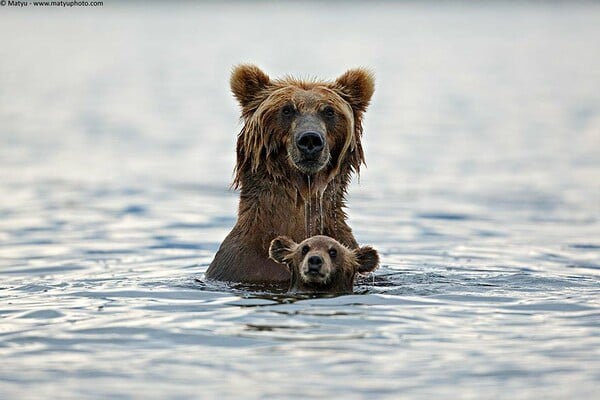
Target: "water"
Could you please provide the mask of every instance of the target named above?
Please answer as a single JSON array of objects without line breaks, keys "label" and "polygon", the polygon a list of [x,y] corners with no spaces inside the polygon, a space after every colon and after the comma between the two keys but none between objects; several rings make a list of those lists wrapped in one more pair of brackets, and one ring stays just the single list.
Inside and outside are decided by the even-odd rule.
[{"label": "water", "polygon": [[[390,4],[386,3],[212,4],[116,4],[106,1],[103,9],[0,9],[0,358],[0,398],[332,398],[593,399],[600,388],[600,223],[600,6],[592,3]],[[319,298],[294,297],[203,282],[203,272],[236,218],[237,193],[228,190],[233,171],[237,108],[227,88],[230,66],[243,61],[254,61],[274,76],[290,73],[334,78],[353,65],[373,67],[378,87],[366,119],[364,143],[368,165],[350,187],[348,212],[357,240],[379,249],[384,266],[357,284],[355,295]]]}]

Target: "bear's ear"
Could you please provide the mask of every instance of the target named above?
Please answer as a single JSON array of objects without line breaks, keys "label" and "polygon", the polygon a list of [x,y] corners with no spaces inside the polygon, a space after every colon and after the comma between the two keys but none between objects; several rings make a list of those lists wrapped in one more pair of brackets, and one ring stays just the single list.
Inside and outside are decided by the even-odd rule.
[{"label": "bear's ear", "polygon": [[247,64],[235,66],[231,74],[230,83],[231,89],[234,95],[244,109],[255,99],[259,93],[269,85],[270,81],[270,77],[257,67],[258,66]]},{"label": "bear's ear", "polygon": [[336,79],[335,85],[341,93],[343,98],[348,102],[354,110],[363,113],[367,108],[375,89],[375,79],[373,73],[366,69],[362,68],[358,68],[349,70]]},{"label": "bear's ear", "polygon": [[358,267],[357,271],[362,274],[365,274],[371,272],[376,269],[379,265],[379,256],[377,250],[369,246],[365,246],[358,249],[354,250],[358,263]]},{"label": "bear's ear", "polygon": [[293,252],[294,249],[297,245],[293,240],[288,237],[284,236],[279,236],[271,241],[269,252],[269,256],[274,260],[280,263],[286,263],[288,255]]}]

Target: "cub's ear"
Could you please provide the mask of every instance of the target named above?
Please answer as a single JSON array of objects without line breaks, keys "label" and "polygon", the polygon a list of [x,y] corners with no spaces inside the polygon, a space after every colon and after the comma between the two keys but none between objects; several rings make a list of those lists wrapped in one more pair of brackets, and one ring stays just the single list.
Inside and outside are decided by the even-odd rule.
[{"label": "cub's ear", "polygon": [[342,96],[351,106],[356,112],[364,112],[368,106],[375,89],[375,79],[372,72],[363,68],[359,68],[349,70],[340,76],[335,82],[336,88],[340,91]]},{"label": "cub's ear", "polygon": [[293,240],[288,237],[284,236],[279,236],[271,241],[269,250],[269,254],[270,258],[280,263],[285,263],[288,255],[292,253],[297,245]]},{"label": "cub's ear", "polygon": [[232,71],[230,82],[231,89],[234,95],[244,109],[254,100],[255,100],[258,94],[270,84],[270,77],[257,67],[258,66],[247,64],[243,64],[235,67]]},{"label": "cub's ear", "polygon": [[362,274],[365,274],[374,271],[379,265],[379,256],[377,250],[369,246],[365,246],[358,249],[354,250],[359,265],[357,271]]}]

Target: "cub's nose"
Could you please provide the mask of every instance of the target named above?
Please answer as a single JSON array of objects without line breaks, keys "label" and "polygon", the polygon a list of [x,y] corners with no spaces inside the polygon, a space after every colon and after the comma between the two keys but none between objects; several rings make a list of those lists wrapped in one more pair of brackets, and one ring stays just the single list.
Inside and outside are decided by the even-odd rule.
[{"label": "cub's nose", "polygon": [[298,148],[303,155],[308,156],[314,156],[323,150],[324,146],[324,140],[323,135],[317,132],[312,131],[308,131],[298,135],[296,140],[296,144]]},{"label": "cub's nose", "polygon": [[308,267],[308,272],[311,273],[319,273],[321,268],[323,264],[323,258],[317,255],[312,255],[314,256],[309,257],[307,261]]}]

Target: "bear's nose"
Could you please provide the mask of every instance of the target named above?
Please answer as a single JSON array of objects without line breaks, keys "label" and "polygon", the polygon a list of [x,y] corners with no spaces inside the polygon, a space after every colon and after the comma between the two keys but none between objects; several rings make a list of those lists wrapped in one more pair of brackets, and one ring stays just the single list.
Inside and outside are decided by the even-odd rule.
[{"label": "bear's nose", "polygon": [[308,272],[311,273],[318,273],[323,265],[323,258],[317,255],[312,255],[314,256],[309,257],[307,261],[308,265]]},{"label": "bear's nose", "polygon": [[319,153],[324,147],[324,139],[321,133],[312,131],[304,132],[297,137],[296,143],[298,148],[304,155],[309,156],[313,156]]}]

